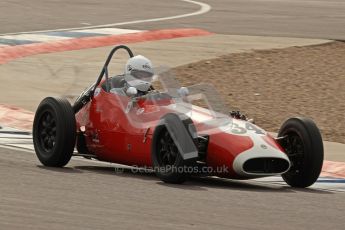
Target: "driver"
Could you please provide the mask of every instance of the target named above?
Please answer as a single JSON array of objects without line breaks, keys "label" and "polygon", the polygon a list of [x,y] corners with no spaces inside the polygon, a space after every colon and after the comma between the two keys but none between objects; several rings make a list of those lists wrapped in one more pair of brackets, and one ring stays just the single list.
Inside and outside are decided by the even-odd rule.
[{"label": "driver", "polygon": [[110,79],[111,88],[110,92],[125,95],[127,95],[127,91],[130,87],[134,87],[137,91],[136,97],[145,95],[148,91],[152,89],[151,83],[154,72],[153,68],[152,63],[149,59],[141,55],[137,55],[127,60],[125,67],[124,75],[117,76]]}]

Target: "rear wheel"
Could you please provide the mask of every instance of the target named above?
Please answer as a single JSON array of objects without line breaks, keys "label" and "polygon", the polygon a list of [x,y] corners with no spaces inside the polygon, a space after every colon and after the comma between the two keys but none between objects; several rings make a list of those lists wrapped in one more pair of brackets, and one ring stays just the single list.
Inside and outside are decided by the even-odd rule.
[{"label": "rear wheel", "polygon": [[46,166],[57,167],[64,167],[69,161],[73,153],[76,139],[76,122],[73,110],[70,104],[66,99],[49,97],[41,102],[36,112],[33,125],[33,141],[36,154],[41,163]]},{"label": "rear wheel", "polygon": [[316,125],[311,119],[297,117],[288,119],[282,126],[277,137],[285,137],[280,142],[291,162],[291,167],[288,172],[284,173],[282,176],[286,183],[293,187],[307,187],[312,185],[318,178],[321,172],[324,154],[322,138],[319,130]]}]

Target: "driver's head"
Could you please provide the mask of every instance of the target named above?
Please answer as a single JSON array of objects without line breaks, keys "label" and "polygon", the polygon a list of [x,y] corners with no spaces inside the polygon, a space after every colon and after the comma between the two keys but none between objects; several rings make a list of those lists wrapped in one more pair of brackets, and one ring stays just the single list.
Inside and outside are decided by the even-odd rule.
[{"label": "driver's head", "polygon": [[130,86],[134,87],[138,90],[144,92],[148,91],[151,85],[151,81],[154,74],[153,67],[151,61],[145,57],[141,55],[137,55],[129,59],[126,64],[125,69],[125,79],[129,85]]}]

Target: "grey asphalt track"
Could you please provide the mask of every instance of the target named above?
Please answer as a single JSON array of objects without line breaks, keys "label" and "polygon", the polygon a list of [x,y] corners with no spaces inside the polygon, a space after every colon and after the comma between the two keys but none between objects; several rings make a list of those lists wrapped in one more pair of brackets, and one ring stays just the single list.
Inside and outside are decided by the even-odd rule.
[{"label": "grey asphalt track", "polygon": [[215,179],[193,179],[184,185],[168,185],[161,182],[152,174],[117,170],[111,165],[102,165],[73,159],[67,168],[59,169],[42,167],[33,153],[18,151],[0,148],[0,229],[134,229],[138,228],[143,229],[278,229],[343,229],[343,221],[345,193],[335,193],[311,189],[295,189],[285,186],[247,181],[234,181]]},{"label": "grey asphalt track", "polygon": [[0,0],[0,19],[1,23],[0,34],[42,30],[49,30],[65,28],[90,26],[130,21],[140,19],[146,19],[187,13],[198,10],[197,5],[187,3],[176,0],[169,1],[153,0],[138,1],[134,0],[51,0],[44,1],[39,0]]},{"label": "grey asphalt track", "polygon": [[[202,28],[216,33],[225,34],[254,35],[315,38],[345,40],[345,1],[341,0],[251,0],[200,0],[212,6],[212,11],[202,15],[181,19],[121,26],[125,28],[142,29],[152,29],[193,27]],[[196,11],[199,7],[193,4],[176,0],[167,1],[155,0],[136,1],[132,0],[64,0],[56,1],[50,0],[46,1],[36,0],[27,1],[23,0],[2,0],[0,4],[0,19],[1,23],[0,34],[38,30],[56,29],[113,23],[177,15]]]}]

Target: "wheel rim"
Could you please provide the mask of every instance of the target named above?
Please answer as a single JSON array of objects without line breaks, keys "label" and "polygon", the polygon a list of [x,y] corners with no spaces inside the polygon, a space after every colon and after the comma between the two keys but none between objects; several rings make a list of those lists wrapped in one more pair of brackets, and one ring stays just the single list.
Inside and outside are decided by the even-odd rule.
[{"label": "wheel rim", "polygon": [[174,142],[169,133],[166,129],[165,131],[162,132],[162,134],[159,139],[158,146],[159,151],[158,158],[159,165],[164,167],[168,166],[172,166],[175,165],[176,161],[177,161],[179,152],[178,151],[177,147]]},{"label": "wheel rim", "polygon": [[290,175],[296,175],[300,173],[303,166],[304,156],[305,151],[304,148],[304,144],[302,138],[296,133],[292,132],[285,135],[287,135],[283,144],[283,148],[285,149],[286,153],[289,158],[291,162],[291,166],[290,170],[285,174]]},{"label": "wheel rim", "polygon": [[45,111],[40,118],[38,124],[38,131],[37,133],[40,146],[45,152],[49,152],[53,150],[55,146],[56,142],[56,121],[53,115],[50,111]]}]

